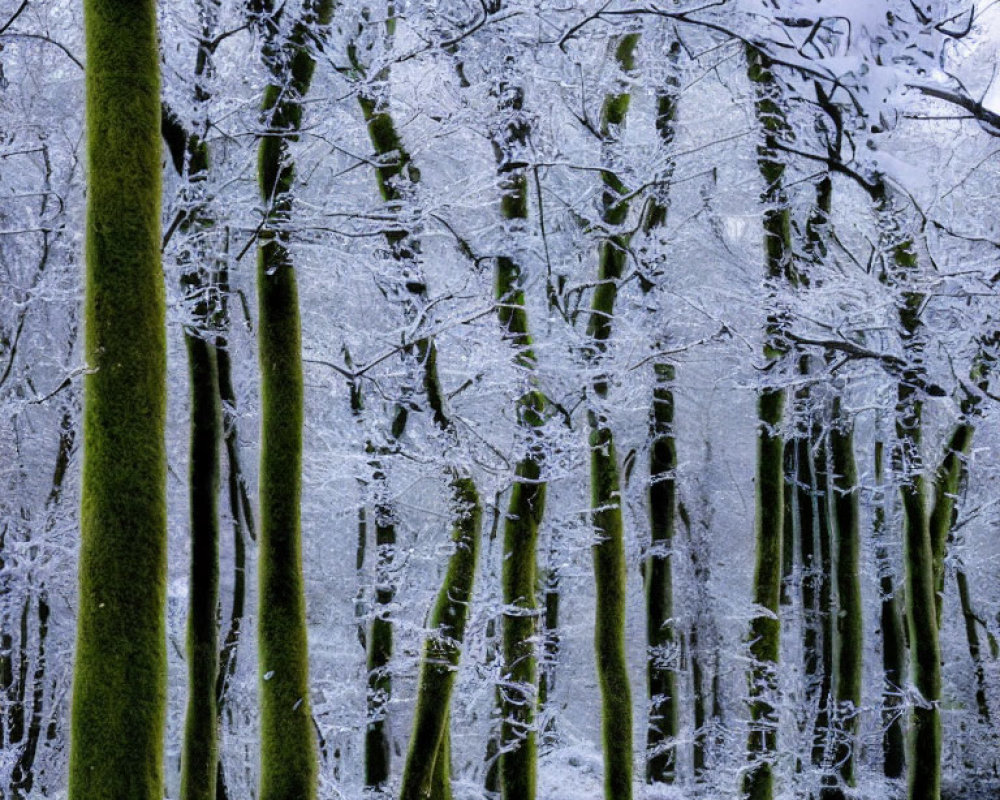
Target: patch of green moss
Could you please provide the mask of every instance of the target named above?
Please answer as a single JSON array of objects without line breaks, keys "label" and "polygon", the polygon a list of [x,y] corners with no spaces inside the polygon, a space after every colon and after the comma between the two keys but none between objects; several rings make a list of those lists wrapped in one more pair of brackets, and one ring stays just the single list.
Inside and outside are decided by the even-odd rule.
[{"label": "patch of green moss", "polygon": [[86,226],[85,354],[89,371],[84,383],[84,433],[77,639],[71,721],[69,796],[73,800],[111,799],[160,800],[164,792],[162,763],[166,681],[165,622],[166,524],[165,387],[166,361],[164,288],[160,259],[160,106],[155,4],[150,0],[87,0],[84,5],[87,57],[86,87],[88,200]]}]

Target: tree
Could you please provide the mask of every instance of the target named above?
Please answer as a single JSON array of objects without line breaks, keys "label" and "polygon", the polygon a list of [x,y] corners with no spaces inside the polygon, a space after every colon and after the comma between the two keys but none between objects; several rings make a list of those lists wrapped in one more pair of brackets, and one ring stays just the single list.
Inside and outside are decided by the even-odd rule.
[{"label": "tree", "polygon": [[[546,485],[543,476],[544,449],[540,431],[545,421],[545,399],[537,387],[537,359],[533,351],[525,300],[523,271],[516,258],[505,254],[495,258],[496,308],[504,337],[515,350],[515,362],[523,371],[528,385],[517,401],[516,417],[526,452],[517,463],[503,524],[503,548],[502,685],[499,690],[501,721],[500,780],[504,800],[533,800],[536,793],[537,769],[536,709],[538,704],[537,611],[537,565],[539,528],[544,512]],[[501,189],[500,213],[509,232],[513,233],[528,220],[528,176],[525,151],[530,131],[523,108],[523,90],[510,74],[510,65],[505,63],[497,92],[500,117],[499,130],[492,135]]]},{"label": "tree", "polygon": [[[776,678],[780,641],[779,605],[783,547],[784,464],[781,428],[784,408],[784,387],[768,386],[761,389],[758,398],[757,470],[755,495],[756,521],[755,525],[756,551],[753,601],[762,610],[751,619],[750,652],[754,660],[750,675],[752,729],[748,749],[752,762],[744,780],[744,791],[750,800],[769,800],[773,795],[773,760],[777,752]],[[747,48],[748,75],[755,88],[755,108],[763,133],[763,142],[758,147],[758,165],[765,183],[762,199],[765,208],[763,224],[767,279],[773,294],[775,285],[787,275],[791,247],[789,211],[786,204],[782,182],[785,166],[777,157],[778,141],[785,125],[769,56],[754,48]],[[778,362],[785,352],[781,314],[772,307],[768,313],[764,355],[771,364]]]},{"label": "tree", "polygon": [[[624,629],[626,578],[619,470],[613,432],[600,406],[588,410],[591,456],[591,507],[593,524],[598,538],[592,549],[596,590],[598,598],[595,620],[595,642],[602,703],[602,731],[605,760],[605,795],[608,800],[628,800],[632,795],[632,728],[631,691],[625,654]],[[598,284],[593,293],[587,331],[595,358],[604,351],[611,335],[615,301],[626,258],[627,239],[618,232],[600,242],[598,253]],[[616,91],[605,96],[602,106],[599,133],[604,150],[602,175],[602,222],[612,230],[623,225],[628,214],[627,189],[609,167],[609,150],[615,141],[616,133],[624,124],[631,97],[621,82]],[[639,34],[625,34],[612,40],[615,63],[621,71],[627,73],[634,69],[634,54]],[[596,405],[606,402],[608,395],[608,378],[599,372],[591,385]]]},{"label": "tree", "polygon": [[165,597],[166,551],[166,463],[164,438],[166,357],[164,289],[160,269],[160,98],[155,3],[90,0],[84,6],[88,64],[86,83],[88,132],[87,149],[88,181],[85,321],[87,372],[85,383],[79,605],[73,700],[69,797],[144,798],[159,800],[163,793],[162,745],[166,706]]},{"label": "tree", "polygon": [[259,140],[258,181],[266,212],[259,236],[257,281],[259,313],[258,337],[261,381],[260,529],[258,643],[261,680],[261,761],[260,794],[262,800],[315,797],[316,787],[316,750],[310,710],[305,602],[301,557],[301,522],[300,515],[303,383],[297,283],[289,246],[295,168],[287,150],[302,124],[303,100],[309,89],[315,67],[312,37],[331,20],[333,0],[307,0],[287,39],[282,36],[280,22],[286,7],[277,8],[268,0],[252,0],[248,11],[263,40],[263,57],[271,77],[262,102],[264,133]]},{"label": "tree", "polygon": [[475,486],[470,479],[456,478],[453,485],[456,500],[455,521],[452,537],[454,547],[443,582],[428,621],[430,630],[422,655],[414,722],[399,795],[401,800],[447,800],[451,797],[449,729],[450,704],[472,593],[481,529],[481,509]]}]

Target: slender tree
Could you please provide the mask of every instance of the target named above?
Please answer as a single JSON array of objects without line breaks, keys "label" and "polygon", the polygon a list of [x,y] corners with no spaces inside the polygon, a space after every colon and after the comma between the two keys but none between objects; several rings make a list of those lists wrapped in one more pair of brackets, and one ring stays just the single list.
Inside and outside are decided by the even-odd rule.
[{"label": "slender tree", "polygon": [[[589,409],[591,464],[591,514],[598,539],[592,549],[597,597],[595,621],[595,644],[602,705],[602,730],[605,768],[604,783],[606,800],[629,800],[632,795],[632,724],[631,691],[625,649],[626,572],[619,469],[612,429],[602,408]],[[616,232],[600,243],[598,251],[598,283],[593,293],[587,330],[594,356],[599,357],[606,349],[611,335],[615,301],[627,258],[627,237]],[[599,131],[602,144],[602,221],[613,231],[624,224],[629,210],[626,187],[610,167],[611,149],[626,118],[631,97],[620,77],[616,90],[606,95],[602,105]],[[625,74],[633,70],[638,34],[629,33],[611,40],[616,67]],[[598,372],[591,388],[597,405],[606,403],[609,392],[607,376]]]},{"label": "slender tree", "polygon": [[[748,748],[751,764],[744,778],[744,790],[749,800],[770,800],[774,790],[773,762],[777,752],[777,725],[775,701],[780,643],[779,602],[783,568],[784,464],[782,426],[785,396],[784,388],[765,385],[758,392],[757,464],[755,496],[756,518],[755,522],[756,552],[753,585],[753,602],[763,611],[751,618],[750,649],[753,662],[750,673],[751,713],[752,725]],[[786,128],[770,58],[760,50],[747,46],[748,74],[755,91],[755,110],[763,132],[763,140],[758,147],[758,166],[765,184],[762,199],[765,205],[763,226],[767,278],[772,285],[786,277],[791,250],[790,217],[783,191],[784,164],[777,157],[778,144]],[[769,309],[764,354],[772,366],[786,353],[787,345],[782,335],[783,321],[777,309]]]},{"label": "slender tree", "polygon": [[166,456],[164,444],[166,359],[164,290],[160,264],[160,95],[155,3],[150,0],[87,0],[84,7],[88,67],[86,72],[88,197],[86,231],[85,351],[88,368],[85,384],[78,620],[71,726],[69,797],[159,800],[163,795],[163,733],[166,693],[165,583],[166,565]]},{"label": "slender tree", "polygon": [[[495,262],[495,286],[498,316],[505,339],[515,348],[515,362],[525,374],[528,385],[517,401],[517,422],[527,450],[517,463],[503,526],[503,557],[502,578],[504,611],[502,619],[503,678],[499,691],[501,720],[500,778],[502,797],[506,800],[533,800],[536,793],[537,767],[537,735],[535,718],[538,701],[538,677],[536,639],[538,633],[537,570],[538,532],[544,510],[546,485],[542,477],[542,452],[539,429],[544,425],[545,398],[537,388],[537,360],[533,351],[524,294],[524,277],[521,265],[512,255],[500,255]],[[530,132],[523,107],[523,92],[516,80],[501,80],[497,93],[502,123],[493,138],[501,195],[500,211],[506,227],[513,233],[523,226],[528,217],[528,174],[524,152]]]},{"label": "slender tree", "polygon": [[309,89],[315,67],[312,38],[332,19],[333,0],[305,0],[301,14],[286,35],[280,19],[289,7],[276,5],[270,0],[250,0],[251,20],[262,38],[264,63],[271,77],[262,101],[263,133],[260,138],[258,182],[266,213],[258,237],[258,338],[261,384],[261,427],[258,650],[261,679],[261,800],[308,800],[316,795],[317,755],[310,710],[305,602],[301,557],[301,526],[300,515],[303,387],[297,281],[289,247],[295,167],[288,151],[302,124],[303,100]]},{"label": "slender tree", "polygon": [[859,576],[860,526],[859,487],[854,451],[853,420],[846,419],[839,396],[833,400],[833,425],[830,435],[830,445],[832,470],[833,510],[837,543],[835,564],[837,595],[836,628],[836,662],[834,696],[831,717],[834,740],[833,761],[839,774],[839,782],[824,789],[823,795],[836,800],[845,797],[845,788],[854,788],[856,776],[856,742],[861,702],[863,638],[861,586]]},{"label": "slender tree", "polygon": [[445,577],[429,619],[430,633],[424,645],[418,681],[417,701],[412,732],[399,795],[400,800],[448,800],[450,789],[449,711],[472,594],[481,530],[481,507],[475,486],[469,478],[455,477],[453,484],[456,506],[452,539],[454,546]]},{"label": "slender tree", "polygon": [[903,516],[905,603],[911,653],[911,678],[922,699],[913,706],[908,778],[909,800],[939,800],[941,785],[941,724],[938,703],[941,691],[941,661],[935,589],[934,552],[927,502],[927,489],[921,450],[923,406],[926,386],[923,356],[925,345],[921,317],[925,296],[913,288],[918,259],[913,239],[906,233],[884,178],[877,175],[874,193],[883,230],[886,282],[901,288],[898,306],[899,331],[907,361],[897,386],[896,413],[896,446],[893,453],[894,468],[899,474]]},{"label": "slender tree", "polygon": [[873,538],[876,543],[876,560],[879,566],[880,604],[880,620],[882,643],[883,690],[882,697],[883,747],[883,772],[887,778],[901,778],[905,770],[906,746],[903,725],[903,689],[906,672],[906,644],[900,596],[901,591],[888,555],[886,543],[886,498],[883,487],[885,466],[884,443],[876,440],[874,451],[875,479],[878,495],[873,517]]},{"label": "slender tree", "polygon": [[[475,483],[465,467],[453,463],[447,470],[454,503],[453,541],[457,543],[428,624],[433,631],[424,648],[413,730],[406,759],[400,797],[447,800],[451,797],[450,698],[459,658],[473,585],[481,524],[481,508]],[[380,194],[393,213],[400,214],[403,202],[411,199],[419,174],[395,125],[388,103],[387,67],[359,92],[358,99],[371,142],[379,159],[375,172]],[[383,717],[391,686],[387,663],[392,651],[392,627],[386,615],[393,587],[383,585],[381,599],[386,609],[377,613],[369,637],[369,721],[366,731],[366,784],[377,787],[387,781],[389,770],[389,741]],[[404,358],[411,378],[403,388],[404,397],[396,404],[390,436],[394,440],[404,435],[418,376],[433,421],[450,446],[458,445],[458,431],[448,409],[437,366],[437,348],[433,336],[426,335],[403,343]],[[429,295],[420,260],[421,245],[415,231],[401,219],[399,227],[387,228],[384,235],[398,272],[387,293],[402,306],[411,326],[428,311]],[[381,562],[375,571],[388,573],[395,541],[395,527],[389,507],[383,502],[378,509],[377,537]],[[385,29],[385,40],[390,43],[396,29],[392,5]],[[348,58],[362,75],[365,69],[353,44],[348,49]]]},{"label": "slender tree", "polygon": [[218,391],[218,373],[214,345],[196,332],[188,331],[185,336],[188,353],[191,390],[191,450],[189,476],[190,494],[191,550],[188,632],[188,659],[189,689],[182,760],[181,797],[185,800],[215,800],[218,763],[218,700],[216,692],[219,665],[218,622],[219,583],[219,532],[218,501],[222,415]]},{"label": "slender tree", "polygon": [[[653,368],[654,383],[649,429],[650,439],[648,508],[650,527],[650,550],[643,570],[646,610],[647,668],[647,686],[650,708],[647,728],[645,777],[647,781],[673,782],[676,770],[676,738],[679,732],[679,717],[676,668],[669,654],[675,645],[673,569],[673,551],[677,519],[677,449],[674,428],[674,365],[661,358],[655,358]],[[661,148],[668,153],[674,140],[680,82],[675,71],[657,92],[655,126]],[[647,236],[654,235],[665,225],[669,206],[669,183],[675,165],[671,158],[653,190],[641,228]],[[666,49],[672,70],[676,70],[680,55],[680,41],[674,36]],[[649,273],[650,265],[644,265],[645,274],[640,285],[646,293],[654,288],[654,275]],[[657,338],[653,343],[654,352],[663,349],[663,342]],[[700,669],[699,656],[692,654],[693,662]],[[692,631],[695,639],[690,646],[697,647],[697,631]]]}]

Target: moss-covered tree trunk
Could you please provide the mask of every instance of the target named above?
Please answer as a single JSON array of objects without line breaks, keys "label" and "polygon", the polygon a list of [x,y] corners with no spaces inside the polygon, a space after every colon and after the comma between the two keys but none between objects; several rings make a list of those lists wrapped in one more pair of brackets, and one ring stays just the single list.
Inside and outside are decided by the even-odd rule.
[{"label": "moss-covered tree trunk", "polygon": [[[536,356],[533,352],[523,286],[524,278],[519,261],[511,255],[500,255],[495,262],[495,287],[498,315],[504,337],[515,350],[515,363],[524,373],[528,385],[517,401],[517,419],[526,452],[517,463],[503,526],[503,555],[502,580],[504,611],[502,618],[502,685],[499,691],[501,721],[499,766],[501,793],[504,800],[535,800],[537,776],[537,745],[536,712],[539,699],[537,643],[538,627],[538,533],[544,509],[546,485],[542,477],[542,453],[539,430],[544,423],[544,397],[535,387]],[[503,80],[497,91],[501,123],[493,138],[501,192],[500,213],[509,232],[514,234],[523,228],[528,217],[528,188],[525,154],[529,132],[523,110],[523,92],[515,80]]]},{"label": "moss-covered tree trunk", "polygon": [[[186,179],[185,194],[188,205],[179,212],[178,229],[190,238],[179,259],[183,268],[182,285],[191,308],[191,322],[184,331],[188,359],[191,403],[190,420],[189,490],[191,558],[189,576],[187,650],[188,668],[188,698],[181,754],[181,800],[215,800],[220,769],[219,751],[220,701],[218,688],[220,665],[218,626],[219,582],[219,535],[218,496],[221,467],[219,451],[223,436],[223,426],[217,342],[213,328],[217,322],[216,289],[211,284],[220,260],[209,253],[202,240],[215,224],[208,214],[203,191],[209,168],[208,142],[188,131],[164,105],[162,131],[178,173]],[[209,66],[209,49],[204,44],[198,48],[194,73],[196,101],[203,103],[210,99],[202,84]],[[207,43],[212,32],[203,18],[202,40]]]},{"label": "moss-covered tree trunk", "polygon": [[876,544],[876,560],[879,572],[880,602],[880,620],[882,643],[883,692],[882,698],[883,748],[883,774],[889,778],[901,778],[905,770],[906,752],[903,719],[903,689],[906,673],[906,645],[900,596],[901,589],[895,576],[895,570],[890,561],[886,544],[886,498],[884,492],[884,442],[875,441],[875,482],[879,493],[873,515],[873,538]]},{"label": "moss-covered tree trunk", "polygon": [[[676,478],[677,458],[674,424],[674,366],[657,357],[652,368],[654,384],[650,417],[649,493],[650,550],[643,568],[646,616],[647,666],[647,686],[649,701],[649,719],[646,732],[646,782],[673,782],[676,771],[676,738],[678,734],[677,673],[671,654],[675,644],[673,571],[672,552],[676,530],[677,498]],[[679,87],[677,74],[671,74],[657,94],[655,126],[661,148],[667,153],[673,144]],[[655,235],[665,225],[669,206],[668,186],[675,165],[671,159],[659,179],[663,183],[653,190],[641,228],[646,235]],[[672,38],[667,50],[668,61],[675,70],[680,54],[680,42]],[[648,293],[655,285],[650,265],[643,265],[645,274],[639,286]],[[693,671],[700,670],[698,656],[692,652]],[[696,646],[698,632],[691,630],[692,648]],[[662,341],[658,339],[652,344],[655,351],[662,349]]]},{"label": "moss-covered tree trunk", "polygon": [[961,567],[956,570],[956,581],[969,654],[973,665],[976,686],[975,699],[980,722],[988,726],[991,725],[991,715],[987,692],[986,666],[978,629],[983,622],[976,614],[973,606],[967,572]]},{"label": "moss-covered tree trunk", "polygon": [[216,686],[219,666],[218,623],[219,579],[219,533],[218,500],[222,422],[218,388],[218,372],[214,345],[195,332],[189,330],[186,334],[191,390],[191,434],[189,481],[191,540],[189,610],[187,640],[188,672],[188,699],[182,755],[181,800],[215,800],[218,763],[218,719]]},{"label": "moss-covered tree trunk", "polygon": [[163,734],[166,686],[165,586],[166,566],[166,459],[164,438],[166,361],[164,291],[160,257],[160,107],[155,5],[151,0],[87,0],[84,4],[87,58],[86,85],[88,194],[86,228],[85,354],[88,371],[84,386],[84,458],[82,484],[78,611],[71,726],[69,797],[75,800],[160,800],[163,795]]},{"label": "moss-covered tree trunk", "polygon": [[[771,800],[774,789],[773,770],[778,741],[776,698],[780,635],[779,608],[783,561],[784,497],[784,448],[781,430],[784,414],[785,392],[781,387],[766,384],[758,391],[758,418],[755,502],[755,528],[756,548],[752,595],[754,604],[763,610],[751,619],[749,642],[753,663],[749,673],[750,689],[751,732],[748,743],[749,767],[744,777],[744,791],[749,800]],[[783,113],[769,58],[758,49],[747,47],[748,75],[755,91],[755,108],[764,139],[758,147],[758,166],[765,183],[762,198],[765,205],[763,224],[766,273],[773,297],[775,283],[787,277],[791,252],[790,217],[783,191],[784,164],[777,159],[777,143],[786,130]],[[781,334],[784,322],[779,309],[770,308],[768,314],[764,354],[771,367],[780,361],[788,347]]]},{"label": "moss-covered tree trunk", "polygon": [[647,781],[673,782],[676,768],[676,739],[678,732],[677,677],[671,655],[674,647],[672,551],[676,525],[676,478],[677,456],[674,432],[673,366],[665,363],[656,363],[654,373],[655,379],[650,429],[651,434],[649,508],[651,540],[651,551],[644,566],[646,609],[647,644],[650,649],[647,662],[647,677],[650,702],[650,718],[646,736],[647,751],[645,776]]},{"label": "moss-covered tree trunk", "polygon": [[450,787],[450,776],[443,776],[450,754],[448,727],[450,702],[457,673],[472,596],[481,530],[481,508],[477,491],[471,479],[455,477],[452,482],[455,504],[452,537],[454,547],[442,585],[429,618],[430,633],[425,643],[421,660],[413,727],[398,800],[446,800]]},{"label": "moss-covered tree trunk", "polygon": [[855,787],[857,735],[861,702],[863,655],[863,629],[861,588],[859,576],[860,530],[859,486],[854,451],[853,420],[847,419],[838,396],[833,402],[833,424],[830,431],[833,501],[833,515],[837,545],[835,563],[837,598],[835,629],[836,641],[836,662],[834,694],[835,705],[831,707],[831,724],[833,740],[833,763],[839,775],[837,784],[826,788],[822,795],[833,800],[845,798],[845,790]]},{"label": "moss-covered tree trunk", "polygon": [[[388,497],[388,473],[380,462],[373,472],[375,500],[376,578],[375,605],[366,643],[368,676],[364,767],[366,787],[383,788],[391,778],[391,735],[388,711],[393,689],[390,663],[394,646],[394,631],[391,610],[395,595],[395,586],[392,571],[397,540],[397,519]],[[402,203],[409,198],[420,176],[397,130],[388,105],[387,83],[391,74],[386,68],[376,78],[375,85],[363,87],[358,99],[373,149],[378,159],[375,173],[380,195],[392,211],[398,212]],[[427,285],[418,277],[419,267],[416,261],[420,246],[409,227],[402,223],[386,229],[385,236],[391,257],[398,271],[398,283],[408,315],[412,320],[416,308],[426,304]],[[390,442],[398,440],[405,432],[408,421],[409,398],[405,397],[394,407],[389,434]],[[391,16],[386,22],[386,40],[391,42],[396,20]],[[405,395],[413,395],[413,386],[405,386]],[[416,348],[427,352],[426,340]],[[354,66],[363,72],[363,65],[356,61]],[[348,53],[353,57],[355,50],[352,44]]]},{"label": "moss-covered tree trunk", "polygon": [[898,383],[895,412],[897,441],[893,456],[894,467],[899,476],[903,515],[905,603],[911,653],[911,681],[921,698],[914,704],[911,721],[908,790],[910,800],[939,800],[941,784],[941,726],[939,706],[941,687],[941,657],[938,631],[934,547],[927,504],[927,491],[921,447],[924,390],[923,337],[921,314],[925,296],[912,288],[919,261],[912,238],[905,234],[884,181],[879,177],[875,191],[882,231],[887,283],[900,287],[898,314],[900,335],[906,362]]},{"label": "moss-covered tree trunk", "polygon": [[[633,756],[631,690],[625,647],[626,576],[623,522],[618,462],[612,429],[601,406],[607,402],[609,391],[608,378],[599,370],[592,383],[593,406],[589,412],[591,464],[591,514],[597,540],[592,549],[596,590],[595,645],[602,711],[602,736],[604,756],[604,788],[606,800],[630,800],[632,793]],[[603,98],[599,132],[602,140],[602,221],[611,231],[622,227],[629,213],[626,187],[612,168],[612,149],[625,122],[631,97],[623,78],[614,91]],[[611,335],[615,303],[627,256],[628,234],[617,232],[600,242],[598,253],[598,283],[593,293],[587,332],[595,360],[605,353]],[[619,36],[612,43],[616,67],[624,74],[633,71],[638,34]]]},{"label": "moss-covered tree trunk", "polygon": [[287,147],[301,126],[304,99],[309,89],[315,65],[311,37],[320,35],[316,28],[330,22],[333,0],[306,0],[301,16],[284,35],[278,19],[288,6],[277,7],[269,0],[252,0],[253,22],[262,38],[264,63],[271,77],[262,101],[263,134],[260,139],[258,159],[260,193],[265,205],[265,217],[258,236],[258,340],[261,381],[261,428],[258,631],[261,721],[260,800],[310,800],[316,793],[317,755],[310,711],[305,596],[301,557],[300,497],[301,493],[303,385],[297,281],[289,247],[289,229],[295,172]]}]

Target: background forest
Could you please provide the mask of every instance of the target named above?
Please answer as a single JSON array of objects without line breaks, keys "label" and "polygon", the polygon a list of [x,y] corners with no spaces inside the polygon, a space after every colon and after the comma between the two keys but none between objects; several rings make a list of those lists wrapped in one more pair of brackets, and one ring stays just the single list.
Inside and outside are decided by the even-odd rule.
[{"label": "background forest", "polygon": [[[80,5],[68,0],[0,0],[0,797],[490,798],[957,797],[995,796],[1000,766],[1000,482],[998,396],[1000,241],[993,201],[998,177],[997,4],[906,0],[506,1],[176,0],[150,3],[88,0],[87,42]],[[86,246],[96,264],[104,227],[84,220],[110,191],[123,218],[147,202],[127,181],[154,173],[142,189],[161,199],[160,252],[148,293],[118,285],[120,336],[144,362],[166,291],[166,569],[147,574],[129,562],[95,572],[89,529],[101,488],[83,473],[84,388],[124,420],[155,418],[158,400],[137,383],[103,390],[102,348],[86,349],[104,301],[84,303]],[[135,678],[124,695],[98,677],[127,651],[86,643],[100,590],[124,596],[113,635],[161,649],[165,616],[165,736],[149,725],[152,759],[107,719],[138,717],[160,690]],[[159,68],[157,147],[144,148],[127,126],[146,112],[95,89],[85,65],[148,39],[148,78]],[[147,790],[87,790],[79,772],[104,761],[151,776]],[[102,10],[140,6],[116,35]],[[84,717],[83,704],[106,689],[102,716]],[[122,475],[139,469],[142,449],[116,461]]]}]

